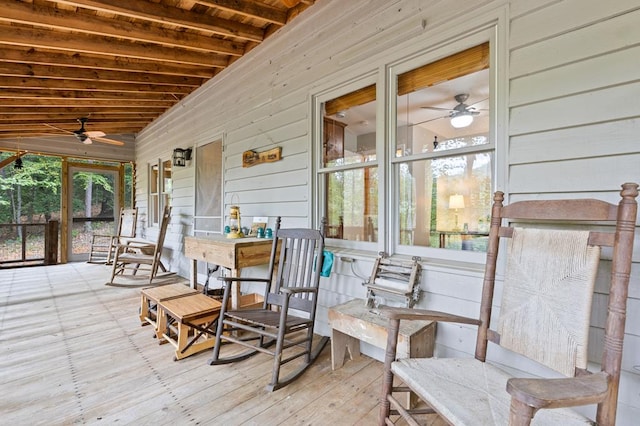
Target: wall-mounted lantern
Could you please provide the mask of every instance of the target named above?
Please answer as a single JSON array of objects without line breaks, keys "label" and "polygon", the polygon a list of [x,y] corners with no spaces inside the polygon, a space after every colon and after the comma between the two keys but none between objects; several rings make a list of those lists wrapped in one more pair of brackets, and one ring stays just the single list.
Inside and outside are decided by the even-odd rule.
[{"label": "wall-mounted lantern", "polygon": [[181,148],[175,148],[173,151],[173,166],[177,166],[182,167],[186,166],[187,162],[191,160],[192,148],[183,149]]}]

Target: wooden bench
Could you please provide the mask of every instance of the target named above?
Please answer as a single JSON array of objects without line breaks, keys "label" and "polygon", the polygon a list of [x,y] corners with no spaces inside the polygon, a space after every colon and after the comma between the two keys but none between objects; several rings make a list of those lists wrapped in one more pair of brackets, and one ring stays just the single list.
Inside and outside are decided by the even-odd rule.
[{"label": "wooden bench", "polygon": [[[366,306],[364,300],[354,299],[344,304],[332,307],[328,312],[329,324],[332,328],[331,345],[332,369],[337,369],[343,366],[347,353],[351,360],[360,355],[360,341],[365,342],[379,348],[385,349],[387,341],[386,320],[382,317],[376,314],[374,309]],[[431,321],[401,322],[397,351],[398,358],[432,357],[433,353],[435,336],[436,323]]]},{"label": "wooden bench", "polygon": [[198,291],[183,284],[173,284],[144,288],[141,291],[141,296],[140,317],[141,325],[153,325],[158,339],[162,339],[162,331],[158,329],[157,322],[157,307],[158,303],[168,300],[187,296],[200,293]]},{"label": "wooden bench", "polygon": [[157,304],[158,330],[163,331],[162,338],[175,347],[175,360],[179,360],[204,350],[213,348],[215,341],[216,329],[215,324],[220,312],[221,302],[198,292],[197,294],[165,300]]}]

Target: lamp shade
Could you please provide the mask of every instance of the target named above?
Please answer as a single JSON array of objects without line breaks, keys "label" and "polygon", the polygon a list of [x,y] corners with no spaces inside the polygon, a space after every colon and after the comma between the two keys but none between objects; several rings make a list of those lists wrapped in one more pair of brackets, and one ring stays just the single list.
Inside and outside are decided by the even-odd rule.
[{"label": "lamp shade", "polygon": [[465,208],[465,204],[463,195],[457,194],[453,195],[451,195],[449,199],[449,208],[452,209],[461,209]]},{"label": "lamp shade", "polygon": [[473,115],[466,111],[455,114],[452,116],[450,121],[451,125],[455,128],[463,128],[469,126],[473,121]]}]

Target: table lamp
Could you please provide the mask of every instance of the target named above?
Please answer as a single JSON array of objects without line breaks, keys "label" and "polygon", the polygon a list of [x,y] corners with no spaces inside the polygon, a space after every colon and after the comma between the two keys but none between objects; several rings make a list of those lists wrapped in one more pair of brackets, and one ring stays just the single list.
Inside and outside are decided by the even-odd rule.
[{"label": "table lamp", "polygon": [[454,209],[455,218],[455,222],[454,231],[459,231],[460,229],[458,225],[458,209],[462,209],[465,208],[464,198],[463,195],[458,194],[450,195],[449,204],[449,209]]}]

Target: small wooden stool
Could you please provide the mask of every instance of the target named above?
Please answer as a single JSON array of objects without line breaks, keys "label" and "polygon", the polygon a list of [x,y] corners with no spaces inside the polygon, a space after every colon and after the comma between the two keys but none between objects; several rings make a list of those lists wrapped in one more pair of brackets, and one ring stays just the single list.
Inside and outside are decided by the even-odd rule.
[{"label": "small wooden stool", "polygon": [[183,284],[172,284],[161,286],[149,287],[141,289],[141,296],[140,317],[141,325],[151,324],[154,328],[156,332],[156,337],[162,339],[162,333],[157,326],[157,304],[162,301],[191,295],[200,293],[198,291]]},{"label": "small wooden stool", "polygon": [[[372,308],[365,306],[365,300],[355,299],[344,304],[332,307],[328,312],[329,324],[332,328],[331,344],[332,348],[332,369],[337,369],[343,366],[347,352],[351,360],[360,355],[360,340],[385,350],[387,341],[386,319],[372,312]],[[431,321],[401,322],[397,350],[398,358],[417,357],[429,357],[433,356],[436,323]]]},{"label": "small wooden stool", "polygon": [[[158,330],[165,330],[162,337],[176,348],[174,360],[181,359],[214,346],[216,331],[215,324],[220,312],[221,302],[199,293],[192,295],[166,300],[158,303]],[[168,318],[174,318],[174,322],[170,323]]]}]

